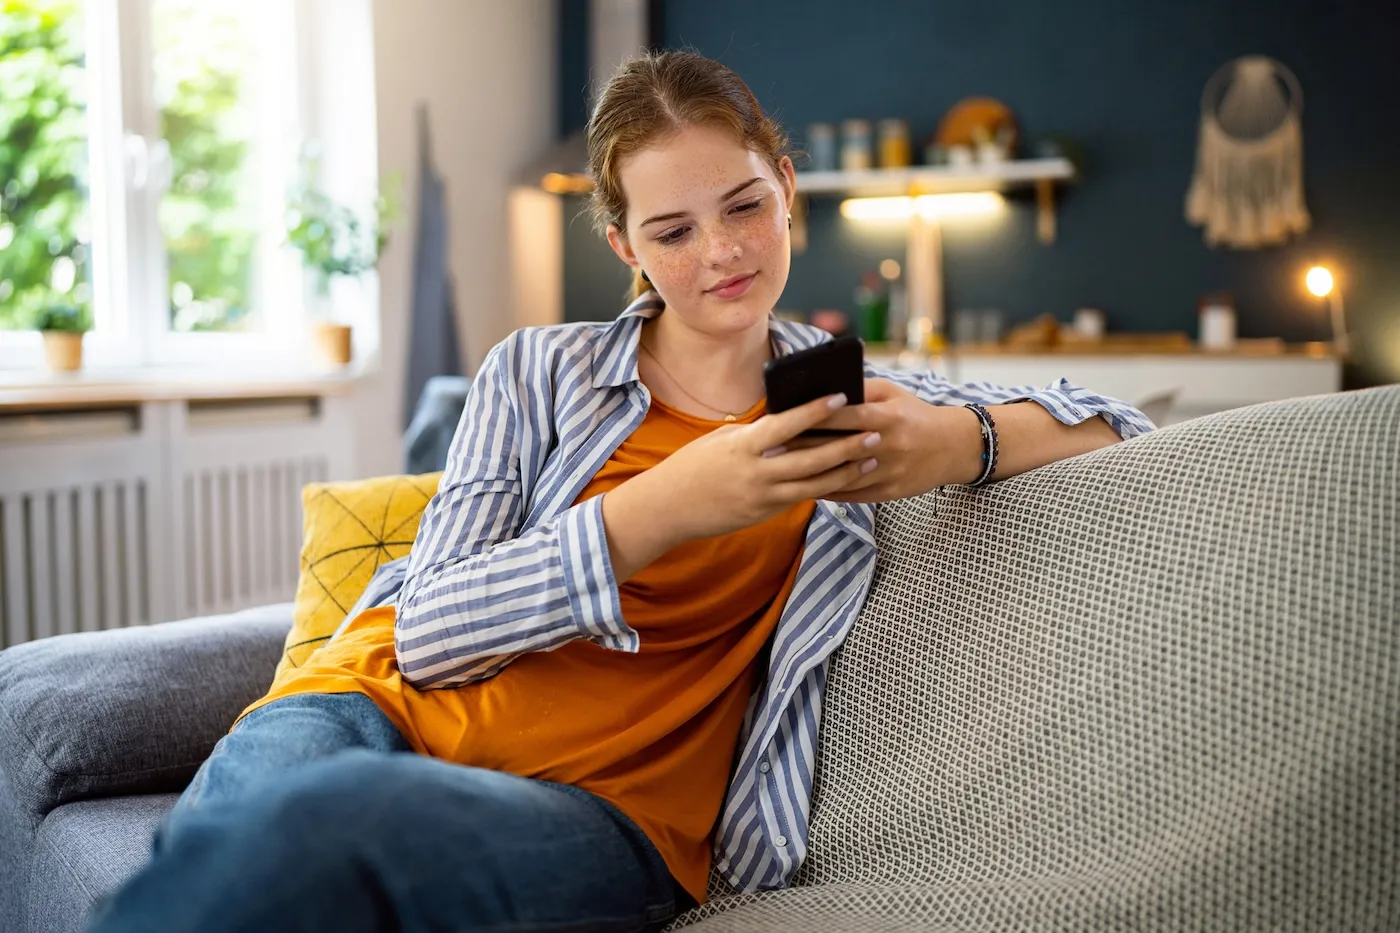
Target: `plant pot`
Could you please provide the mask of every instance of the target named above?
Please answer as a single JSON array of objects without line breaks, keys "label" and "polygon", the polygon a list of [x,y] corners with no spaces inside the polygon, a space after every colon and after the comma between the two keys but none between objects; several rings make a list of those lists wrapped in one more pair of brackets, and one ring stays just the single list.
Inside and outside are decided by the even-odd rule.
[{"label": "plant pot", "polygon": [[83,332],[53,331],[42,331],[47,369],[54,371],[76,371],[82,367]]},{"label": "plant pot", "polygon": [[314,328],[313,334],[317,358],[323,363],[334,366],[343,366],[349,364],[352,358],[352,328],[346,325],[318,322]]}]

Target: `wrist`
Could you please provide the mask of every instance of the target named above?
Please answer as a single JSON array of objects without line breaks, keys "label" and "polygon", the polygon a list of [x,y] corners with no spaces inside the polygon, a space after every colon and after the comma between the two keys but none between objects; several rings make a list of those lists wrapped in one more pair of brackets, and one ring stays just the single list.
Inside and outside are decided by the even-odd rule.
[{"label": "wrist", "polygon": [[948,484],[968,485],[976,481],[983,473],[985,448],[981,420],[972,410],[962,406],[948,409],[951,437],[948,446],[951,461],[948,468],[952,476]]},{"label": "wrist", "polygon": [[615,575],[619,584],[624,582],[665,553],[688,539],[682,526],[673,520],[675,510],[668,507],[656,497],[647,471],[626,481],[603,495],[602,515]]}]

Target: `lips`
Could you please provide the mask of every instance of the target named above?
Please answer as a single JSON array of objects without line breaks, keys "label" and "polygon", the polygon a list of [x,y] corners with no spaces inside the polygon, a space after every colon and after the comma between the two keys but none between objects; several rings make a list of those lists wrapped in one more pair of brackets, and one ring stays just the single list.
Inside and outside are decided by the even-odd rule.
[{"label": "lips", "polygon": [[708,290],[709,294],[724,299],[736,298],[744,294],[749,288],[758,273],[748,273],[730,277],[723,280],[715,286]]}]

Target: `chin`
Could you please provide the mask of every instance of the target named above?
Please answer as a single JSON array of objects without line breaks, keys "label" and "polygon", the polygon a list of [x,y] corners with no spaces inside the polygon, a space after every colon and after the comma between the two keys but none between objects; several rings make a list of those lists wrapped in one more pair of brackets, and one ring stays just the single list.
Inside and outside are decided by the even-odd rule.
[{"label": "chin", "polygon": [[774,303],[761,296],[744,295],[742,299],[727,301],[715,301],[706,296],[705,307],[706,317],[721,329],[727,332],[740,332],[756,326],[760,321],[766,321]]},{"label": "chin", "polygon": [[765,320],[773,309],[779,296],[771,287],[771,281],[761,281],[767,277],[761,273],[749,292],[737,298],[728,300],[716,298],[708,294],[703,295],[703,305],[712,316],[737,324],[751,325],[761,320]]}]

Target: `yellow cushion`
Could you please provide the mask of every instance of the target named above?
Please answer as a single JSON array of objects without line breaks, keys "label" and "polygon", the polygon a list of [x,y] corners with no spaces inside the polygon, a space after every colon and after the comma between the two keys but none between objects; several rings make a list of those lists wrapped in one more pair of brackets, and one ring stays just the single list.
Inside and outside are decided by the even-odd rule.
[{"label": "yellow cushion", "polygon": [[351,482],[307,484],[302,491],[304,529],[300,575],[295,599],[294,620],[276,674],[300,665],[335,632],[380,565],[408,554],[424,510],[437,489],[442,473],[390,476]]}]

